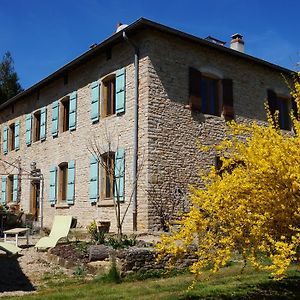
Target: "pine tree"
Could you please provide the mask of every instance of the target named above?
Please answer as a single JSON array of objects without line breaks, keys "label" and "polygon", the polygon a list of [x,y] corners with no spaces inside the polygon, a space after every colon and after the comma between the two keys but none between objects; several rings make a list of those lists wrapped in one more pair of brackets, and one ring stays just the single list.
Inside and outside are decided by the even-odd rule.
[{"label": "pine tree", "polygon": [[10,52],[6,52],[3,57],[1,62],[0,63],[0,104],[4,103],[5,102],[19,93],[23,90],[19,82],[19,79],[17,74],[14,69],[14,62]]}]

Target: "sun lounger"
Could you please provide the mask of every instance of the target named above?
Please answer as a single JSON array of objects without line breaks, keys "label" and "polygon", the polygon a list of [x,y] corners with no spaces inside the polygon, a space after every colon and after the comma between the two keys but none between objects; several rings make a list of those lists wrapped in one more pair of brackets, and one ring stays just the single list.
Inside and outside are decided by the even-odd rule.
[{"label": "sun lounger", "polygon": [[18,253],[18,252],[22,250],[22,249],[18,247],[11,243],[5,242],[0,242],[0,250],[1,250],[5,251],[7,255],[14,255]]},{"label": "sun lounger", "polygon": [[35,248],[40,249],[45,249],[55,247],[58,241],[63,238],[67,238],[71,226],[72,220],[72,216],[55,216],[54,219],[51,231],[48,237],[44,237],[42,238],[36,243]]}]

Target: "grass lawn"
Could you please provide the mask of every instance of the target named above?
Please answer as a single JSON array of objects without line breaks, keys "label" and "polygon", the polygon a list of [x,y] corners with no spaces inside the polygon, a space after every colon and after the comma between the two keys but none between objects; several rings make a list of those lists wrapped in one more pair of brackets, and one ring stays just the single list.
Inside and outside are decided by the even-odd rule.
[{"label": "grass lawn", "polygon": [[[45,286],[40,289],[37,294],[19,297],[23,300],[30,299],[56,300],[54,299],[156,299],[154,300],[163,299],[300,299],[300,271],[299,267],[293,267],[289,270],[288,277],[281,281],[274,281],[270,279],[268,274],[263,272],[257,272],[249,268],[245,270],[243,274],[240,273],[241,266],[232,266],[222,269],[219,273],[209,276],[207,272],[203,281],[197,283],[192,291],[187,291],[193,278],[190,274],[184,274],[169,278],[149,279],[142,281],[137,281],[123,282],[119,284],[103,282],[101,279],[95,279],[91,281],[85,281],[82,277],[78,276],[73,279],[63,279],[61,275],[51,277],[45,277]],[[5,299],[20,299],[17,297],[12,298],[2,298]]]}]

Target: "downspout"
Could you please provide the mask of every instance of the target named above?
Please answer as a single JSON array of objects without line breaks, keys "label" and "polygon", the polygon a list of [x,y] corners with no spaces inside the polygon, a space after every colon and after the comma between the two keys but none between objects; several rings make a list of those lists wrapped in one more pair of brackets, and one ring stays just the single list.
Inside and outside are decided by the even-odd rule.
[{"label": "downspout", "polygon": [[133,218],[133,231],[137,231],[137,180],[138,180],[137,176],[137,171],[138,149],[138,102],[139,98],[138,89],[139,82],[138,78],[139,74],[139,50],[137,46],[128,38],[125,31],[123,31],[123,36],[124,40],[128,42],[134,49],[134,105],[134,121],[133,144],[133,191],[132,195],[133,211],[132,210]]}]

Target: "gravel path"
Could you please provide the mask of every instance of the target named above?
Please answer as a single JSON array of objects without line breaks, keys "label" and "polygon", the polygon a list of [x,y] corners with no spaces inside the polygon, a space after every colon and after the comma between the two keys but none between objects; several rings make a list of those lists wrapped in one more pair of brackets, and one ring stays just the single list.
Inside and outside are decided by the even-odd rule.
[{"label": "gravel path", "polygon": [[64,274],[66,276],[72,276],[72,271],[63,268],[55,264],[47,263],[47,252],[38,252],[34,249],[35,239],[31,238],[31,244],[28,248],[24,245],[24,241],[20,242],[22,249],[19,254],[19,256],[12,257],[8,257],[3,253],[0,254],[0,297],[5,296],[22,295],[26,293],[34,293],[39,286],[43,283],[43,279],[47,273],[48,276],[60,273]]}]

